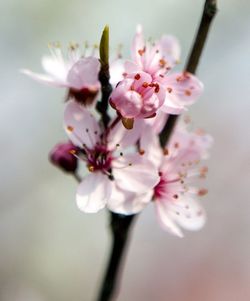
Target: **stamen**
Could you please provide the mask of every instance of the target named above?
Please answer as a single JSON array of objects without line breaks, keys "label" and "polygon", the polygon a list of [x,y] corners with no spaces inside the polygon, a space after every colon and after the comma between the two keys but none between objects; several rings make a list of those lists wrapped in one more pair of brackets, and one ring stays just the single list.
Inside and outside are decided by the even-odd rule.
[{"label": "stamen", "polygon": [[155,89],[155,93],[158,93],[160,90],[160,88],[158,84],[156,84]]},{"label": "stamen", "polygon": [[70,126],[67,126],[67,130],[70,132],[73,132],[74,131],[74,127]]},{"label": "stamen", "polygon": [[207,194],[208,192],[208,190],[204,188],[200,189],[198,192],[198,196],[203,196]]},{"label": "stamen", "polygon": [[166,60],[164,60],[163,58],[159,60],[159,66],[162,68],[164,68],[167,63]]},{"label": "stamen", "polygon": [[192,94],[190,90],[185,90],[185,92],[184,92],[186,96],[191,96],[191,94]]},{"label": "stamen", "polygon": [[139,80],[141,77],[139,73],[137,73],[134,77],[135,80]]},{"label": "stamen", "polygon": [[164,148],[163,152],[164,156],[170,155],[169,154],[169,150],[166,148]]},{"label": "stamen", "polygon": [[145,154],[145,150],[141,149],[140,148],[139,153],[140,155],[144,155]]},{"label": "stamen", "polygon": [[94,172],[95,169],[93,165],[88,165],[88,169],[90,172]]}]

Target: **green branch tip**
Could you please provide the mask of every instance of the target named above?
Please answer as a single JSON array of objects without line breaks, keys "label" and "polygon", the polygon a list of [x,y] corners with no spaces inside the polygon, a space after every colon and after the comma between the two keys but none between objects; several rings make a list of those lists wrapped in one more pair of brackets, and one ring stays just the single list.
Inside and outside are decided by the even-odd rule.
[{"label": "green branch tip", "polygon": [[109,27],[110,26],[106,25],[103,31],[100,43],[100,50],[99,48],[100,55],[100,59],[102,66],[105,66],[109,64]]}]

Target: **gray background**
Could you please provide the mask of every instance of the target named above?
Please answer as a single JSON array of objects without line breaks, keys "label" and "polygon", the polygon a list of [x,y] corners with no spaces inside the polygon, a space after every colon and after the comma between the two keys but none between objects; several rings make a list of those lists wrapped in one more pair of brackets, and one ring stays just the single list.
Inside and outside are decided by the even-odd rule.
[{"label": "gray background", "polygon": [[[158,37],[163,33],[172,33],[178,37],[182,45],[182,62],[186,58],[201,12],[203,1],[193,0],[116,1],[64,0],[0,0],[0,17],[0,135],[1,139],[0,158],[0,188],[1,192],[0,211],[0,301],[43,301],[94,300],[106,261],[110,240],[107,229],[107,215],[105,211],[95,215],[86,215],[77,210],[74,199],[76,184],[72,178],[63,174],[48,163],[46,155],[55,143],[66,138],[61,127],[64,91],[40,85],[18,73],[18,69],[26,67],[41,72],[40,57],[47,52],[47,42],[60,40],[65,46],[70,41],[83,41],[87,39],[91,43],[98,42],[103,27],[107,22],[110,26],[112,50],[119,43],[124,43],[124,53],[128,56],[129,46],[137,23],[143,24],[147,36]],[[210,192],[203,202],[208,214],[208,223],[202,231],[197,233],[187,233],[184,239],[175,238],[162,231],[156,221],[153,207],[149,206],[141,215],[135,227],[126,264],[119,301],[141,300],[146,301],[186,300],[219,301],[249,300],[250,248],[249,238],[250,228],[249,178],[250,174],[249,104],[250,54],[250,1],[219,0],[219,9],[198,72],[205,85],[205,93],[198,103],[190,110],[194,123],[204,128],[214,136],[215,142],[209,166],[208,188]]]}]

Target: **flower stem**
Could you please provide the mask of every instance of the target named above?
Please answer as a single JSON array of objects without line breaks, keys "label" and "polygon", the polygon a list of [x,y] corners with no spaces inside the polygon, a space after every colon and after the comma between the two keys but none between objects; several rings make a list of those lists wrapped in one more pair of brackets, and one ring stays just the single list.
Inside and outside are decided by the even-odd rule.
[{"label": "flower stem", "polygon": [[111,219],[110,226],[111,229],[113,242],[110,255],[108,264],[107,265],[105,274],[103,280],[102,286],[97,301],[109,301],[113,296],[117,287],[117,283],[119,279],[118,275],[119,273],[119,268],[121,267],[122,261],[124,257],[129,236],[129,232],[132,224],[135,218],[135,215],[131,215],[127,216],[110,212]]},{"label": "flower stem", "polygon": [[[206,0],[204,5],[203,12],[200,23],[193,45],[186,65],[185,70],[191,73],[195,74],[198,65],[208,34],[212,21],[217,11],[217,0]],[[168,141],[172,133],[178,118],[178,115],[170,115],[160,135],[160,142],[162,147],[164,148]]]}]

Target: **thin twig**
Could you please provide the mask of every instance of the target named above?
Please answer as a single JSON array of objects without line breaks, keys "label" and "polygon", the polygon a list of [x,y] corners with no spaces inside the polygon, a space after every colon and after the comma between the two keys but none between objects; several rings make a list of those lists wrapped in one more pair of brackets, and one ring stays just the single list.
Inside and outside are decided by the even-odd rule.
[{"label": "thin twig", "polygon": [[[205,3],[202,16],[198,30],[186,65],[185,70],[191,73],[195,74],[202,52],[204,48],[208,33],[213,19],[217,11],[217,0],[206,0]],[[164,148],[168,141],[173,131],[179,115],[170,115],[160,135],[160,142],[162,147]]]}]

